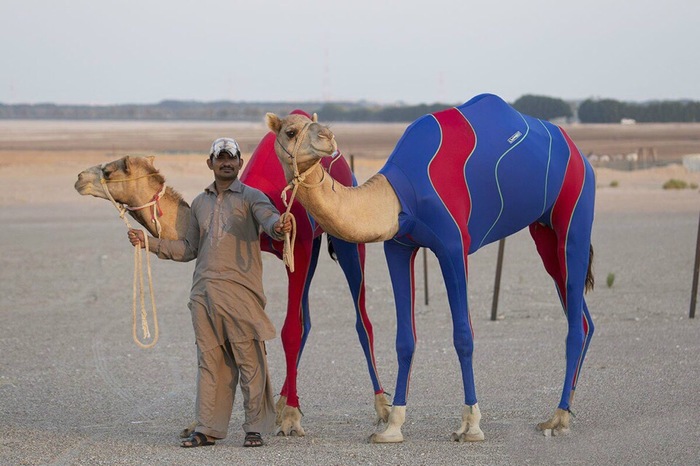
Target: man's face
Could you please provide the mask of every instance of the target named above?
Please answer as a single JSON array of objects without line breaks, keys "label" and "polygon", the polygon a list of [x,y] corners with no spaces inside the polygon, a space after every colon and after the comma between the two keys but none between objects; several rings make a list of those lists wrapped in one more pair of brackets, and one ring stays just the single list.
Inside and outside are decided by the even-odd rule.
[{"label": "man's face", "polygon": [[236,179],[242,165],[242,159],[238,156],[227,151],[222,151],[217,155],[219,156],[208,159],[207,163],[210,169],[213,170],[215,178],[221,181],[232,181]]}]

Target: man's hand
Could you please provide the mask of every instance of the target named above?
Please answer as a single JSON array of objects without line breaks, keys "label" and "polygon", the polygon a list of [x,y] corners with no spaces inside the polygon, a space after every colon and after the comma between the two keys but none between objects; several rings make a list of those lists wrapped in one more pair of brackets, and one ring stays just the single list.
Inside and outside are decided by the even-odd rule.
[{"label": "man's hand", "polygon": [[128,237],[131,244],[135,246],[139,245],[143,248],[145,248],[145,237],[143,231],[135,229],[129,229],[128,233]]},{"label": "man's hand", "polygon": [[292,225],[291,216],[286,214],[282,214],[279,219],[274,226],[274,230],[278,233],[290,233],[292,230]]}]

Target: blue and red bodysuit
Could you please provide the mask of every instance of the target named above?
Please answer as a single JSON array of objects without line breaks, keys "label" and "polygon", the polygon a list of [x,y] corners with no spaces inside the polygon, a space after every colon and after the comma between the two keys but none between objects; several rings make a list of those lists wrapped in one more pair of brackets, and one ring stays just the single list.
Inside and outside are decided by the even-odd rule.
[{"label": "blue and red bodysuit", "polygon": [[562,129],[550,123],[519,113],[496,95],[482,94],[457,107],[421,117],[409,126],[380,172],[388,179],[402,204],[398,234],[384,245],[395,295],[398,322],[397,345],[399,368],[394,405],[405,405],[416,338],[413,314],[414,298],[413,261],[418,247],[429,247],[438,257],[445,281],[454,325],[454,342],[461,365],[466,404],[476,404],[472,364],[473,338],[467,303],[467,256],[481,247],[528,227],[547,271],[554,279],[569,325],[566,347],[567,366],[564,387],[559,407],[567,410],[593,330],[593,325],[583,297],[588,270],[594,201],[595,182],[592,168]]}]

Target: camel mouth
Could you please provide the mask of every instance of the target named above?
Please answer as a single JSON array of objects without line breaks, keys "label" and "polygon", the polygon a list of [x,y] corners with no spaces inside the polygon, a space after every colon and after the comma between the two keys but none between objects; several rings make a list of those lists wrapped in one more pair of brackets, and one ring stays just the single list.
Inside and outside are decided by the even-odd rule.
[{"label": "camel mouth", "polygon": [[79,180],[75,183],[74,187],[77,192],[82,195],[90,195],[92,192],[92,183],[86,181],[80,180]]},{"label": "camel mouth", "polygon": [[336,155],[337,151],[337,148],[330,146],[332,147],[323,146],[325,147],[318,147],[314,145],[312,145],[312,147],[317,153],[320,157],[330,157]]}]

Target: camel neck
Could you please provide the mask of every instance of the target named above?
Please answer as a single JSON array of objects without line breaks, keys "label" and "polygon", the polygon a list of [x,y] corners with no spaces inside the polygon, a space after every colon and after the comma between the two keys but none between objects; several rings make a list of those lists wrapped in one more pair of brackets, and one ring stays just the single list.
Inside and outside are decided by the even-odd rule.
[{"label": "camel neck", "polygon": [[299,185],[297,198],[315,220],[329,234],[350,242],[363,243],[384,241],[392,238],[398,232],[398,217],[400,210],[400,203],[389,183],[383,175],[377,174],[360,187],[347,187],[338,182],[318,167],[308,174],[304,183]]}]

